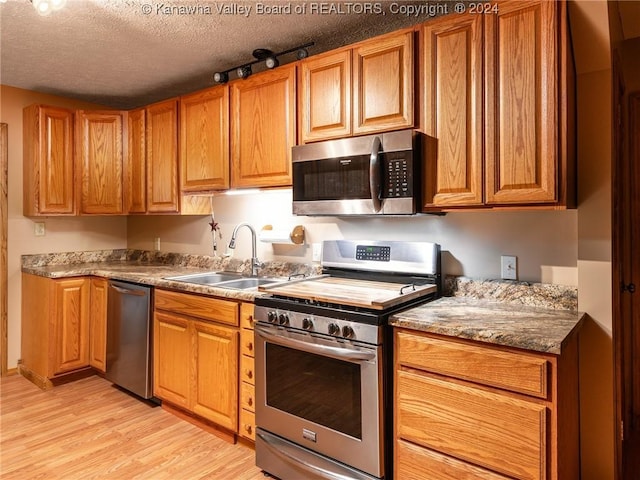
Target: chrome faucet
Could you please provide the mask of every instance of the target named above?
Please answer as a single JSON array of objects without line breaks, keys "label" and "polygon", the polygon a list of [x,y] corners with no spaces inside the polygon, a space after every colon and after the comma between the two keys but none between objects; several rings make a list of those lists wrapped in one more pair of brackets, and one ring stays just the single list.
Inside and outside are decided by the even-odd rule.
[{"label": "chrome faucet", "polygon": [[242,227],[247,227],[251,231],[252,239],[252,245],[251,274],[255,278],[258,274],[258,270],[263,264],[258,260],[257,255],[257,251],[256,242],[257,237],[255,229],[248,223],[244,222],[246,223],[241,223],[236,226],[233,231],[231,237],[228,247],[231,249],[235,249],[236,238],[238,230]]}]

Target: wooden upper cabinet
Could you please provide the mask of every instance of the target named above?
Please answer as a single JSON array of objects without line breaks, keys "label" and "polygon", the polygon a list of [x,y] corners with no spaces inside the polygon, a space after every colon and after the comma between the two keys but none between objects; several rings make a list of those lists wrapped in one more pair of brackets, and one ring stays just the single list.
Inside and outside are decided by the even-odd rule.
[{"label": "wooden upper cabinet", "polygon": [[557,200],[558,145],[560,141],[558,133],[559,120],[558,89],[558,6],[557,2],[537,1],[522,1],[518,2],[500,2],[499,13],[485,16],[486,101],[485,128],[486,135],[485,152],[487,174],[486,179],[486,202],[490,204],[530,203],[553,202]]},{"label": "wooden upper cabinet", "polygon": [[351,112],[352,80],[352,53],[349,49],[333,53],[311,57],[301,62],[299,69],[300,120],[301,125],[300,140],[306,142],[351,136],[352,131]]},{"label": "wooden upper cabinet", "polygon": [[176,99],[172,99],[151,105],[146,108],[146,158],[147,180],[147,212],[152,213],[179,213],[178,160],[178,103]]},{"label": "wooden upper cabinet", "polygon": [[61,108],[38,105],[32,105],[23,109],[23,138],[24,144],[23,153],[24,157],[23,162],[24,177],[23,182],[23,212],[25,216],[52,215],[76,215],[73,143],[74,115],[73,111]]},{"label": "wooden upper cabinet", "polygon": [[86,111],[78,110],[76,114],[76,156],[80,179],[81,203],[80,214],[123,214],[123,171],[124,153],[123,130],[126,120],[126,113],[115,111]]},{"label": "wooden upper cabinet", "polygon": [[482,15],[466,14],[441,17],[425,23],[421,32],[421,60],[420,65],[424,88],[422,93],[423,103],[424,133],[437,139],[437,160],[427,167],[425,185],[425,208],[446,206],[479,205],[483,203],[483,129],[482,120],[483,89],[482,60],[483,49],[482,32]]},{"label": "wooden upper cabinet", "polygon": [[127,159],[125,171],[124,193],[125,213],[146,213],[146,191],[147,187],[146,176],[146,113],[144,108],[129,111],[128,115],[127,142],[128,146]]},{"label": "wooden upper cabinet", "polygon": [[292,176],[291,161],[291,148],[296,142],[296,65],[291,64],[257,74],[246,79],[234,81],[231,85],[232,122],[231,127],[232,156],[231,163],[232,172],[231,183],[232,187],[266,187],[291,185]]},{"label": "wooden upper cabinet", "polygon": [[414,123],[414,75],[413,28],[363,42],[353,48],[353,133],[358,134],[412,127]]},{"label": "wooden upper cabinet", "polygon": [[181,192],[194,192],[226,189],[230,186],[229,175],[229,85],[221,85],[189,95],[180,98],[180,154],[179,159],[181,188]]}]

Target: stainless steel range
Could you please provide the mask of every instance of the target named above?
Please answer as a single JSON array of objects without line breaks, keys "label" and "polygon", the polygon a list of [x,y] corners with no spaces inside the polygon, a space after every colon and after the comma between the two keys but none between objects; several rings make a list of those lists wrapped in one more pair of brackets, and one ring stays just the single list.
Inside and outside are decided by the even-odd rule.
[{"label": "stainless steel range", "polygon": [[316,479],[363,480],[390,478],[392,452],[384,445],[391,445],[391,415],[384,414],[391,408],[391,384],[392,340],[387,323],[389,316],[399,311],[438,297],[441,292],[440,247],[433,242],[324,241],[322,259],[323,275],[262,288],[273,296],[256,299],[255,317],[256,369],[256,464],[265,471],[284,480]]}]

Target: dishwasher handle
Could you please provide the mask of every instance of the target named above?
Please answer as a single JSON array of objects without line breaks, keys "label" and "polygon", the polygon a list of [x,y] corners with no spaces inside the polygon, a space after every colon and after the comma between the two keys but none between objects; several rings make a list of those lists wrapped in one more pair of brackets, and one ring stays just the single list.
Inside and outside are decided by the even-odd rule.
[{"label": "dishwasher handle", "polygon": [[147,292],[144,290],[136,290],[123,288],[111,283],[110,282],[109,286],[118,292],[122,294],[128,295],[143,296],[147,295]]}]

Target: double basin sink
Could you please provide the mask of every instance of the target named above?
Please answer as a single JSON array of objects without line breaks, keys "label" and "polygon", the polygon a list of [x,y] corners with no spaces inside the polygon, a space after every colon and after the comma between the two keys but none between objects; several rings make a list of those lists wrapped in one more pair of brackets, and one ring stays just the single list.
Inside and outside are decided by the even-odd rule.
[{"label": "double basin sink", "polygon": [[166,280],[176,281],[201,285],[212,286],[231,289],[242,290],[254,288],[263,285],[281,282],[282,280],[272,278],[260,277],[244,277],[238,274],[223,272],[206,272],[170,277],[165,277]]}]

